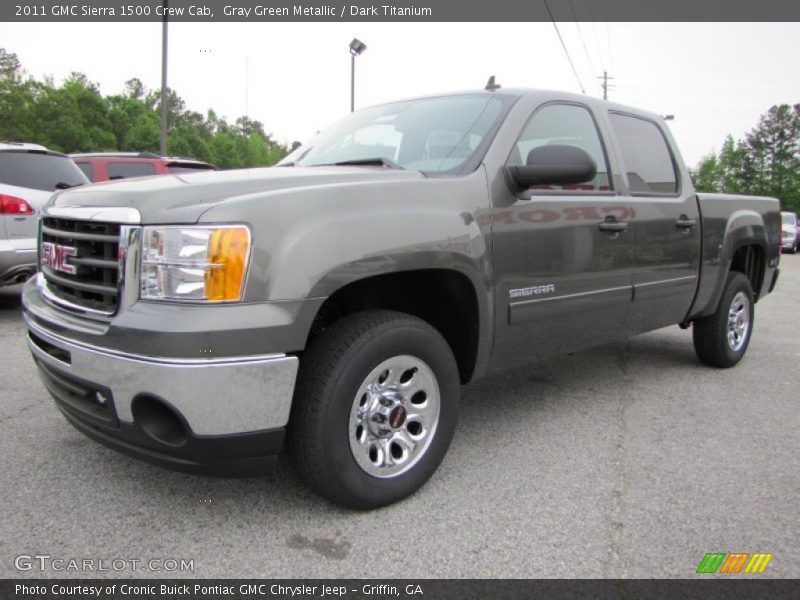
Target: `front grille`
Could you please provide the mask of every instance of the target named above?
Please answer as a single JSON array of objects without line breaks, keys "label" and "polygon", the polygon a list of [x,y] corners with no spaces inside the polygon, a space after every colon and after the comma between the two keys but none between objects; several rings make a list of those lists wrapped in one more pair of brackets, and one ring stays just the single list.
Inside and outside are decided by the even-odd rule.
[{"label": "front grille", "polygon": [[119,295],[119,248],[120,224],[56,218],[52,217],[42,217],[41,240],[63,247],[74,248],[75,254],[67,257],[65,262],[75,267],[74,274],[51,268],[42,261],[41,270],[46,280],[49,291],[54,295],[70,304],[108,314],[116,312]]}]

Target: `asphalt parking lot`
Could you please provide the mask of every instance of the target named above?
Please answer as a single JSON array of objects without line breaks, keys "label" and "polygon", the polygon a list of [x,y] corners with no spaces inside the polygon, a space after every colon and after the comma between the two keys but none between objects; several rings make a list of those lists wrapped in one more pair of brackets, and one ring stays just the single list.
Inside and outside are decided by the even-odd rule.
[{"label": "asphalt parking lot", "polygon": [[[732,371],[703,368],[694,357],[690,333],[674,326],[635,338],[628,343],[587,351],[552,362],[495,374],[466,389],[458,432],[442,467],[420,492],[400,504],[365,514],[336,508],[303,488],[285,460],[276,476],[241,480],[213,479],[174,473],[121,456],[83,437],[65,422],[40,383],[27,350],[17,290],[0,290],[0,355],[3,364],[0,404],[0,577],[162,576],[221,577],[690,577],[706,552],[769,552],[775,555],[762,577],[800,577],[800,256],[783,256],[781,280],[775,293],[757,305],[755,333],[745,360]],[[14,557],[35,553],[63,559],[192,559],[193,572],[142,571],[127,567],[119,572],[18,571]]]}]

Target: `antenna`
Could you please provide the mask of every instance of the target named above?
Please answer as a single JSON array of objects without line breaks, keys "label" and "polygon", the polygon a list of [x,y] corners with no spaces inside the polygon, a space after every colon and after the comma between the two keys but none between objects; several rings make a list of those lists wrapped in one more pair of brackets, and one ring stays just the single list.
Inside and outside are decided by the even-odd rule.
[{"label": "antenna", "polygon": [[490,76],[485,86],[485,90],[490,91],[494,91],[501,88],[501,85],[495,83],[495,76],[493,75],[491,76]]}]

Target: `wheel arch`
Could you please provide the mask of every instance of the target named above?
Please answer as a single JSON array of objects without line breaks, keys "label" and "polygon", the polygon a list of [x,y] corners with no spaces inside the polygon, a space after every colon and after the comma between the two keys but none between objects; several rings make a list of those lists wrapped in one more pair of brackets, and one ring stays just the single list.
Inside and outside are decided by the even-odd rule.
[{"label": "wheel arch", "polygon": [[767,281],[766,277],[769,253],[767,244],[768,234],[762,215],[753,210],[743,209],[734,211],[727,220],[716,223],[712,223],[704,219],[703,258],[700,275],[701,284],[691,310],[685,322],[705,317],[715,312],[722,296],[729,272],[741,272],[747,276],[753,289],[755,302],[759,301]]},{"label": "wheel arch", "polygon": [[457,362],[462,383],[467,383],[484,372],[488,365],[492,335],[490,328],[492,320],[488,318],[490,297],[481,279],[476,281],[476,275],[452,268],[430,268],[389,271],[351,280],[333,290],[318,309],[309,332],[306,347],[332,323],[354,312],[372,309],[387,309],[414,315],[426,321],[441,333],[452,350]]}]

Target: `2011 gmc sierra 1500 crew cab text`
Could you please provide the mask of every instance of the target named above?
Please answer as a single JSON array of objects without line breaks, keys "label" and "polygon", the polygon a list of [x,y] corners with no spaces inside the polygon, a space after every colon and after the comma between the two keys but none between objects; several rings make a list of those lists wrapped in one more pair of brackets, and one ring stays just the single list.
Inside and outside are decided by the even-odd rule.
[{"label": "2011 gmc sierra 1500 crew cab text", "polygon": [[43,381],[68,421],[86,435],[122,452],[182,470],[220,474],[260,473],[270,470],[285,442],[301,477],[318,492],[341,505],[366,509],[397,501],[421,487],[443,459],[456,426],[461,386],[496,368],[507,367],[621,339],[672,324],[691,325],[698,359],[716,367],[732,367],[745,353],[753,329],[754,305],[775,286],[781,245],[779,205],[776,199],[696,193],[667,128],[657,115],[583,96],[543,91],[493,89],[391,103],[358,111],[301,146],[274,168],[176,175],[98,184],[56,193],[42,213],[39,274],[22,292],[29,344]]}]

